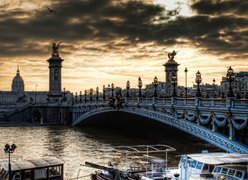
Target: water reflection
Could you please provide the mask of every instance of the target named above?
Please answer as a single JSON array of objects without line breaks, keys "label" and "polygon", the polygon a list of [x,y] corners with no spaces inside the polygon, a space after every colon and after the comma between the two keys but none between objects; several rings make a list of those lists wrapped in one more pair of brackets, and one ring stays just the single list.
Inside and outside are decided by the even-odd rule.
[{"label": "water reflection", "polygon": [[[110,128],[102,126],[97,128],[95,127],[76,127],[78,128],[67,127],[0,127],[0,150],[7,143],[11,144],[14,143],[18,146],[13,156],[18,157],[22,156],[25,159],[39,158],[41,157],[54,156],[63,159],[65,162],[65,179],[76,177],[81,164],[82,164],[86,161],[97,163],[106,163],[110,160],[114,160],[117,164],[121,155],[113,155],[100,151],[100,147],[105,146],[130,145],[145,144],[157,144],[155,143],[166,144],[174,147],[178,150],[170,155],[169,156],[170,165],[177,165],[177,160],[176,155],[185,153],[198,152],[204,149],[216,150],[216,148],[194,137],[167,127],[159,125],[159,127],[139,128],[130,128],[126,129],[115,127],[117,128]],[[87,175],[94,171],[95,169],[83,168],[80,175]],[[6,159],[7,157],[2,149],[0,152],[0,159]]]}]

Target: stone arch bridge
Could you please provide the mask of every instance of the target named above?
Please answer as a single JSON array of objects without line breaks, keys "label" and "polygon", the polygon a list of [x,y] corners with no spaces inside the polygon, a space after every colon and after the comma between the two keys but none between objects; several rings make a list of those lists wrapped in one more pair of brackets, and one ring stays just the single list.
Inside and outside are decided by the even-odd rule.
[{"label": "stone arch bridge", "polygon": [[110,104],[109,101],[99,100],[94,100],[76,103],[73,107],[72,114],[73,114],[72,121],[73,125],[75,126],[86,123],[89,118],[96,115],[107,112],[119,111],[133,114],[148,118],[152,120],[157,121],[176,128],[187,133],[191,134],[212,144],[228,152],[233,152],[248,153],[248,100],[220,99],[206,99],[198,98],[194,99],[186,98],[162,98],[164,99],[156,98],[136,98],[138,99],[125,98],[120,108],[115,108],[114,104]]}]

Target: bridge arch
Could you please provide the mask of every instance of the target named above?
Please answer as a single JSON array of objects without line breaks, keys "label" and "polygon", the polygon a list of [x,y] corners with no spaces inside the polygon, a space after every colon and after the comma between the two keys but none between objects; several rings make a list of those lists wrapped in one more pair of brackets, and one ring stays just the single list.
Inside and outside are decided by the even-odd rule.
[{"label": "bridge arch", "polygon": [[172,127],[173,127],[190,134],[210,143],[226,151],[231,152],[237,152],[246,153],[248,152],[248,148],[244,146],[238,142],[234,141],[231,141],[226,137],[218,133],[215,133],[211,131],[211,130],[204,127],[179,118],[172,114],[152,110],[152,109],[139,108],[131,107],[127,107],[119,110],[111,108],[112,107],[100,107],[86,110],[81,110],[76,113],[74,119],[73,124],[74,126],[85,123],[93,116],[104,113],[114,112],[118,111],[120,112],[124,112],[144,117],[151,119],[158,122],[163,123]]}]

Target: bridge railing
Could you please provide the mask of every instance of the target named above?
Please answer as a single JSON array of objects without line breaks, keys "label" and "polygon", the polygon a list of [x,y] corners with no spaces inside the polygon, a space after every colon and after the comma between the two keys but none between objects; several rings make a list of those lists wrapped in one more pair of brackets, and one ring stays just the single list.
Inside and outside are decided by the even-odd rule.
[{"label": "bridge railing", "polygon": [[[169,106],[178,106],[206,108],[220,108],[227,109],[225,108],[234,109],[238,109],[247,110],[248,112],[248,100],[238,99],[214,99],[208,98],[210,99],[198,98],[123,98],[123,100],[127,106],[128,105],[133,106],[138,105]],[[85,102],[78,103],[74,104],[74,106],[78,106],[82,105],[84,106],[91,105],[108,104],[109,100],[107,100],[99,99],[98,101],[94,100],[88,100]]]}]

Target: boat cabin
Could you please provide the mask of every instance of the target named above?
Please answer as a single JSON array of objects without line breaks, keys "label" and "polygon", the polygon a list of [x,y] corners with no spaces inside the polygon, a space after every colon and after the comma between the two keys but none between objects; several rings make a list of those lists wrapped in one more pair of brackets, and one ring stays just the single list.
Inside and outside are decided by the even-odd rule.
[{"label": "boat cabin", "polygon": [[[64,162],[61,160],[57,158],[53,157],[48,157],[50,158],[45,158],[28,160],[24,160],[12,161],[11,164],[11,179],[14,180],[63,180],[63,166]],[[8,162],[2,161],[4,162],[0,162],[0,179],[3,180],[7,180],[9,175],[8,168]]]},{"label": "boat cabin", "polygon": [[232,153],[198,153],[200,154],[195,154],[183,155],[180,160],[179,165],[179,169],[181,178],[184,179],[191,179],[197,178],[195,179],[206,178],[212,178],[214,175],[212,173],[216,166],[219,165],[240,164],[244,164],[248,162],[248,154]]}]

